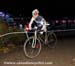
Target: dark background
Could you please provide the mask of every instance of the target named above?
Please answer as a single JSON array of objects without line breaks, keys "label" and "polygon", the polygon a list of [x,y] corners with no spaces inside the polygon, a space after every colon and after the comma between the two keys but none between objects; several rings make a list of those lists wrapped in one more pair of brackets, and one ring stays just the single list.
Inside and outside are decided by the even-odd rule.
[{"label": "dark background", "polygon": [[16,16],[20,15],[21,13],[21,16],[28,17],[30,17],[33,9],[37,8],[38,9],[39,9],[41,15],[42,15],[47,18],[58,17],[58,18],[61,17],[75,17],[75,12],[74,8],[75,10],[75,5],[73,1],[59,1],[53,0],[55,1],[51,0],[53,1],[49,0],[23,0],[25,1],[21,0],[0,0],[0,11],[4,11],[8,12],[13,15]]}]

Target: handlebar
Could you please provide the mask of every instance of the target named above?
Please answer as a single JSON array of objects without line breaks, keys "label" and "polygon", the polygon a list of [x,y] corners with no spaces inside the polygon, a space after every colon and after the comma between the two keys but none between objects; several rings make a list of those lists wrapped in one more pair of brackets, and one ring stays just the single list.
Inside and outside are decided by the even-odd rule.
[{"label": "handlebar", "polygon": [[[34,30],[40,31],[44,31],[42,30],[38,30],[38,27],[36,25],[34,28],[30,29],[28,27],[27,31],[36,31]],[[44,24],[46,25],[46,27],[50,25],[49,23]]]}]

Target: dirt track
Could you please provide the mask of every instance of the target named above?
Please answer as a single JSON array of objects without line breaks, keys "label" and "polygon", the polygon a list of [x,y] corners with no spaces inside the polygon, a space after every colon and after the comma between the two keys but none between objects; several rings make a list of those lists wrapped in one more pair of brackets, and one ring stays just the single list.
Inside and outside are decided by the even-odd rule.
[{"label": "dirt track", "polygon": [[[50,64],[41,64],[37,65],[37,63],[36,66],[71,66],[75,66],[75,38],[60,38],[62,39],[58,40],[57,47],[54,49],[50,49],[46,46],[42,47],[42,50],[39,56],[33,59],[29,59],[26,57],[25,56],[23,52],[23,48],[18,48],[14,50],[16,51],[12,51],[6,54],[0,54],[0,65],[3,66],[8,66],[9,65],[10,66],[10,65],[11,64],[4,64],[4,62],[34,62],[32,63],[37,62],[50,62]],[[35,66],[36,65],[31,64],[30,65],[28,64],[29,65],[23,64],[12,64],[11,66]]]}]

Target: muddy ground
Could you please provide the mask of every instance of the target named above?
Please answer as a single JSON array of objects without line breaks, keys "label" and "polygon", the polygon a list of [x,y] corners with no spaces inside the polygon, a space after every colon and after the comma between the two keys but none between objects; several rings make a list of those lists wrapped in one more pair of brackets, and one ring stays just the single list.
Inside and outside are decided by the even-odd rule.
[{"label": "muddy ground", "polygon": [[[70,38],[59,38],[58,41],[56,48],[52,49],[48,48],[47,46],[43,46],[42,49],[42,50],[39,56],[33,59],[31,59],[27,58],[24,54],[23,49],[22,47],[18,47],[13,50],[9,52],[4,54],[0,54],[0,66],[11,66],[9,65],[14,66],[35,66],[35,64],[33,63],[38,62],[36,63],[41,62],[42,62],[44,63],[36,64],[36,66],[75,66],[75,37],[70,37],[72,38],[68,37]],[[26,62],[31,62],[34,64],[22,64]],[[13,62],[13,64],[6,64],[6,62]],[[20,64],[16,64],[20,62],[21,62]],[[49,63],[49,64],[46,63],[50,62]]]}]

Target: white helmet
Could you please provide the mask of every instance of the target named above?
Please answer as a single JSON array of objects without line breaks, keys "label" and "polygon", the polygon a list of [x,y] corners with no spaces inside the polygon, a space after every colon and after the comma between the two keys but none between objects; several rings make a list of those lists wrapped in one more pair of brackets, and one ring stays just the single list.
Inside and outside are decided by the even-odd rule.
[{"label": "white helmet", "polygon": [[38,9],[36,9],[32,11],[32,15],[35,15],[33,14],[37,12],[38,13],[39,13]]}]

